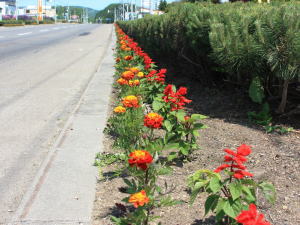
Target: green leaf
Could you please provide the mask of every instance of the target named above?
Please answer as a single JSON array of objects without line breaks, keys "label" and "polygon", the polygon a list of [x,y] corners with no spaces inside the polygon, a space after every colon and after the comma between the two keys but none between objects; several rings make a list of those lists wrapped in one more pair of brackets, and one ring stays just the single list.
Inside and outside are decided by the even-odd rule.
[{"label": "green leaf", "polygon": [[181,122],[185,121],[185,119],[184,118],[186,114],[184,110],[179,110],[176,114],[177,119]]},{"label": "green leaf", "polygon": [[206,199],[205,206],[205,215],[207,215],[207,214],[210,210],[213,211],[216,207],[218,202],[219,196],[220,195],[211,195]]},{"label": "green leaf", "polygon": [[258,77],[254,77],[250,85],[249,90],[249,95],[251,99],[253,102],[261,104],[265,96],[264,94],[264,90],[263,86],[259,77],[257,76]]},{"label": "green leaf", "polygon": [[186,147],[181,147],[180,150],[181,153],[186,156],[189,155],[189,151],[188,147],[184,146]]},{"label": "green leaf", "polygon": [[235,200],[241,196],[242,192],[242,188],[240,183],[233,183],[229,184],[229,189],[232,196],[233,200]]},{"label": "green leaf", "polygon": [[254,202],[256,201],[256,197],[255,196],[252,192],[249,187],[243,185],[242,187],[242,191],[245,195],[245,197],[247,201],[247,202],[251,203],[249,202]]},{"label": "green leaf", "polygon": [[205,125],[200,123],[195,123],[194,125],[194,129],[198,129],[197,130],[208,128],[209,127]]},{"label": "green leaf", "polygon": [[208,182],[206,181],[200,181],[195,183],[193,189],[192,187],[192,192],[190,196],[190,204],[193,204],[195,200],[195,199],[201,190]]},{"label": "green leaf", "polygon": [[211,189],[213,193],[215,193],[219,191],[220,191],[221,187],[220,179],[217,177],[213,177],[210,182],[209,184],[209,188]]},{"label": "green leaf", "polygon": [[274,187],[271,183],[263,182],[261,183],[260,183],[258,187],[261,189],[265,197],[270,203],[274,204],[276,199],[276,192]]},{"label": "green leaf", "polygon": [[231,201],[226,201],[223,207],[223,209],[225,213],[226,214],[231,217],[234,218],[236,217],[236,214],[234,209],[231,204]]},{"label": "green leaf", "polygon": [[225,199],[221,198],[219,198],[216,208],[216,214],[218,214],[222,209],[223,211],[223,207],[226,201]]},{"label": "green leaf", "polygon": [[197,130],[193,130],[192,133],[195,137],[198,137],[200,135],[198,130],[196,129]]},{"label": "green leaf", "polygon": [[165,120],[164,123],[164,125],[167,131],[170,132],[171,132],[173,127],[170,121],[169,120]]},{"label": "green leaf", "polygon": [[192,120],[200,120],[205,119],[210,117],[204,116],[206,115],[196,114],[192,114],[191,117]]},{"label": "green leaf", "polygon": [[154,102],[153,100],[152,106],[154,111],[158,111],[162,108],[164,104],[163,103],[158,101],[159,100],[155,100]]},{"label": "green leaf", "polygon": [[178,149],[179,148],[179,144],[177,143],[170,143],[166,145],[165,145],[163,149],[163,150]]},{"label": "green leaf", "polygon": [[176,152],[172,152],[168,155],[167,160],[169,161],[173,161],[176,157],[177,159],[177,153]]}]

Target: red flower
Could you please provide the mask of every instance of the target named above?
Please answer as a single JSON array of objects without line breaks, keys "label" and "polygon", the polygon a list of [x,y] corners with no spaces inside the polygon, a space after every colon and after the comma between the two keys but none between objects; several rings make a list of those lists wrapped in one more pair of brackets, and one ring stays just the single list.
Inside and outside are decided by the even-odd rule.
[{"label": "red flower", "polygon": [[131,167],[136,166],[143,170],[146,170],[148,168],[148,164],[151,164],[153,160],[152,156],[151,155],[148,151],[144,150],[135,150],[129,154],[129,157],[128,162]]},{"label": "red flower", "polygon": [[272,225],[264,219],[264,215],[263,214],[259,214],[257,210],[256,205],[251,203],[249,206],[249,210],[243,210],[236,218],[236,220],[237,222],[242,224],[243,225]]},{"label": "red flower", "polygon": [[228,155],[224,155],[224,162],[231,162],[231,165],[227,164],[224,164],[218,167],[214,172],[218,173],[225,169],[230,167],[230,171],[234,173],[233,177],[237,179],[241,179],[245,177],[245,176],[249,176],[251,177],[254,175],[246,171],[246,167],[242,164],[248,160],[244,157],[247,156],[251,153],[251,147],[247,145],[243,144],[237,148],[237,152],[232,151],[234,150],[228,149],[224,149],[224,150]]},{"label": "red flower", "polygon": [[184,108],[185,104],[190,102],[192,101],[183,96],[187,94],[187,88],[184,87],[180,87],[177,92],[174,92],[173,89],[173,85],[169,85],[171,84],[167,85],[164,91],[164,95],[163,98],[165,102],[170,103],[171,107],[171,111],[176,111]]},{"label": "red flower", "polygon": [[162,116],[156,113],[149,113],[145,116],[144,121],[144,126],[154,129],[160,128],[162,125],[162,123],[164,119]]}]

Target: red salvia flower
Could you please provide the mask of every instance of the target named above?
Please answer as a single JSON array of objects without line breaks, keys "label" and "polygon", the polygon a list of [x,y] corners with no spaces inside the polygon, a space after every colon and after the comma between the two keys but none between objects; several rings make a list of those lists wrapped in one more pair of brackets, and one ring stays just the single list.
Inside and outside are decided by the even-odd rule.
[{"label": "red salvia flower", "polygon": [[171,111],[177,111],[184,108],[185,104],[189,103],[192,101],[183,96],[187,94],[187,88],[183,87],[180,87],[177,92],[174,92],[173,89],[173,85],[170,84],[165,87],[163,99],[165,102],[170,103],[171,107]]},{"label": "red salvia flower", "polygon": [[224,155],[224,162],[231,162],[231,165],[227,164],[224,164],[218,167],[214,172],[218,173],[227,168],[230,168],[230,171],[233,172],[233,177],[237,179],[241,179],[245,177],[245,176],[249,176],[251,177],[254,175],[246,171],[246,167],[242,164],[248,160],[244,157],[247,156],[251,153],[251,147],[247,145],[243,144],[237,148],[237,152],[232,151],[234,150],[228,149],[224,149],[224,150],[228,155]]},{"label": "red salvia flower", "polygon": [[259,214],[258,212],[255,204],[251,203],[249,206],[249,210],[244,210],[235,218],[237,222],[243,225],[272,225],[264,219],[264,215],[263,214]]}]

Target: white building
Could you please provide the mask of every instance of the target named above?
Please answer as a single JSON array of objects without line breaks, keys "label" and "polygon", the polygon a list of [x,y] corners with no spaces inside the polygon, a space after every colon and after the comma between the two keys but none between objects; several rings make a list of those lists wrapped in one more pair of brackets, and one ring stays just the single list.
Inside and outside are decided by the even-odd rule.
[{"label": "white building", "polygon": [[11,15],[11,16],[15,15],[16,5],[16,0],[0,0],[0,11],[1,11],[3,16],[7,15]]}]

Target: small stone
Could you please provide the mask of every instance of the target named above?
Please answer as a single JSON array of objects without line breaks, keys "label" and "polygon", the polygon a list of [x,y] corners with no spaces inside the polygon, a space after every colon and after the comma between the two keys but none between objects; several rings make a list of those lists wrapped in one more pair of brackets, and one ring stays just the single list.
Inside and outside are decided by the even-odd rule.
[{"label": "small stone", "polygon": [[287,210],[289,208],[285,205],[284,205],[281,207],[285,210]]}]

